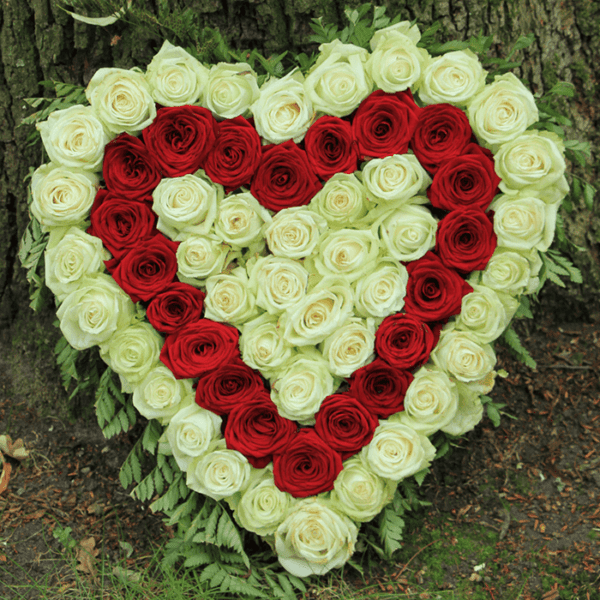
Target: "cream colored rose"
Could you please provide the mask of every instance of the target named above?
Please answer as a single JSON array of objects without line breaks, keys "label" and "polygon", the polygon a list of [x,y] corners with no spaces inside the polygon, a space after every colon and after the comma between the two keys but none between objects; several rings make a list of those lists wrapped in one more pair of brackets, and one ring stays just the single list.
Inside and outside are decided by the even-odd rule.
[{"label": "cream colored rose", "polygon": [[246,458],[240,452],[226,448],[225,440],[212,444],[209,452],[191,461],[187,471],[186,485],[192,490],[216,500],[227,499],[243,489],[246,485],[250,477],[251,467]]},{"label": "cream colored rose", "polygon": [[322,275],[332,275],[342,277],[350,283],[373,271],[379,254],[380,246],[379,239],[372,231],[366,230],[340,229],[342,230],[333,231],[323,238],[319,245],[319,255],[306,260],[307,269],[312,272],[315,270]]},{"label": "cream colored rose", "polygon": [[458,405],[458,393],[456,385],[445,372],[431,365],[426,365],[417,371],[407,391],[404,402],[404,411],[395,414],[390,417],[389,421],[401,423],[413,429],[423,435],[428,436],[443,428],[451,422],[456,413]]},{"label": "cream colored rose", "polygon": [[395,481],[399,481],[417,473],[430,465],[436,454],[435,448],[428,438],[406,425],[388,420],[380,422],[370,443],[361,451],[361,455],[374,473],[384,478]]},{"label": "cream colored rose", "polygon": [[538,109],[532,94],[513,73],[507,73],[495,77],[494,83],[488,85],[478,94],[474,97],[468,106],[467,113],[472,128],[480,143],[492,148],[499,144],[508,142],[524,132],[528,127],[539,119]]},{"label": "cream colored rose", "polygon": [[516,296],[523,293],[532,293],[537,289],[539,282],[538,276],[542,263],[536,250],[524,253],[505,248],[497,248],[481,275],[481,283],[493,289]]},{"label": "cream colored rose", "polygon": [[125,330],[133,320],[135,312],[135,307],[128,295],[122,290],[110,276],[99,273],[92,276],[84,276],[79,280],[77,288],[66,296],[57,311],[57,316],[60,321],[60,328],[68,342],[77,350],[82,350],[97,345],[105,344],[116,332]]},{"label": "cream colored rose", "polygon": [[312,104],[306,93],[304,86],[304,77],[300,71],[296,70],[282,78],[272,78],[266,81],[260,89],[260,95],[257,101],[250,107],[254,117],[256,130],[267,143],[279,144],[291,139],[296,143],[300,143],[312,122],[314,115]]},{"label": "cream colored rose", "polygon": [[279,371],[276,379],[272,382],[271,391],[271,399],[276,406],[280,415],[285,418],[296,421],[303,425],[313,425],[315,421],[315,415],[326,397],[332,394],[339,381],[335,380],[330,373],[326,362],[321,354],[313,348],[309,348],[291,357],[286,368]]},{"label": "cream colored rose", "polygon": [[140,71],[114,68],[101,68],[94,75],[86,88],[86,98],[92,106],[96,115],[108,130],[114,134],[126,132],[132,135],[137,135],[145,128],[149,126],[156,117],[156,107],[152,97],[150,87],[144,75]]},{"label": "cream colored rose", "polygon": [[430,104],[449,103],[457,106],[464,107],[478,94],[484,89],[487,74],[476,55],[470,49],[445,53],[441,56],[430,59],[424,70],[418,93],[420,98],[424,104]]},{"label": "cream colored rose", "polygon": [[206,105],[216,117],[223,119],[230,119],[247,113],[251,105],[258,100],[260,94],[257,82],[257,76],[253,69],[246,63],[219,63],[210,69],[208,82],[204,99]]},{"label": "cream colored rose", "polygon": [[368,59],[366,67],[378,88],[388,93],[396,93],[418,85],[422,72],[423,67],[428,57],[427,51],[416,46],[421,37],[416,25],[411,26],[409,22],[403,22],[375,32],[371,40],[371,46],[372,52]]},{"label": "cream colored rose", "polygon": [[200,457],[208,451],[213,441],[220,438],[221,417],[220,417],[194,403],[179,410],[172,418],[165,432],[166,437],[174,457],[181,471],[189,471],[192,466],[192,461],[196,458]]},{"label": "cream colored rose", "polygon": [[347,378],[351,376],[353,372],[368,363],[374,358],[375,326],[373,319],[367,319],[351,318],[324,340],[321,347],[322,353],[328,364],[329,371],[336,376]]},{"label": "cream colored rose", "polygon": [[87,171],[69,169],[49,163],[39,167],[33,174],[31,183],[32,201],[30,208],[32,213],[40,222],[44,231],[57,227],[67,227],[81,224],[87,219],[96,194],[100,179],[94,174]]},{"label": "cream colored rose", "polygon": [[485,378],[493,371],[496,361],[494,350],[490,344],[481,343],[476,336],[469,332],[456,331],[453,326],[442,330],[438,344],[431,355],[432,361],[440,368],[450,373],[458,380],[466,383],[477,382]]},{"label": "cream colored rose", "polygon": [[176,254],[178,266],[178,271],[177,275],[180,281],[199,287],[203,285],[207,278],[221,272],[235,256],[229,245],[223,243],[215,236],[190,235],[185,237],[178,247]]},{"label": "cream colored rose", "polygon": [[150,86],[153,99],[158,103],[164,106],[171,106],[194,105],[200,103],[208,80],[208,69],[181,47],[173,46],[169,41],[165,40],[160,50],[154,57],[148,66],[146,74],[146,79]]},{"label": "cream colored rose", "polygon": [[219,202],[217,218],[215,224],[215,231],[216,235],[235,249],[239,249],[250,246],[253,242],[263,238],[263,230],[272,220],[269,212],[263,208],[249,191],[228,196]]},{"label": "cream colored rose", "polygon": [[279,367],[290,359],[292,352],[292,346],[284,339],[282,329],[277,327],[278,317],[267,314],[263,315],[245,323],[241,328],[240,349],[244,362],[252,368],[259,370],[264,377],[272,378]]},{"label": "cream colored rose", "polygon": [[118,330],[110,339],[107,345],[101,349],[101,357],[120,377],[124,391],[128,392],[133,391],[131,387],[144,379],[151,369],[157,366],[161,349],[164,341],[160,334],[148,323],[139,322]]},{"label": "cream colored rose", "polygon": [[191,379],[183,379],[177,380],[171,371],[162,364],[152,369],[144,379],[134,388],[132,400],[133,404],[140,414],[148,419],[158,419],[164,426],[182,409],[193,404],[195,400]]},{"label": "cream colored rose", "polygon": [[310,255],[318,243],[322,234],[327,228],[327,221],[320,215],[304,207],[293,207],[279,211],[274,217],[272,221],[265,231],[265,236],[270,252],[276,256],[293,259],[299,259]]},{"label": "cream colored rose", "polygon": [[229,274],[222,274],[209,277],[206,282],[205,313],[205,318],[217,321],[230,323],[234,325],[239,325],[257,316],[255,297],[249,288],[247,275],[245,269],[238,267]]},{"label": "cream colored rose", "polygon": [[172,239],[181,233],[206,235],[210,230],[217,214],[217,202],[223,198],[224,191],[222,186],[211,182],[205,175],[203,171],[199,171],[195,174],[187,174],[181,177],[173,178],[163,178],[153,192],[153,210],[158,216],[157,228],[164,234]]},{"label": "cream colored rose", "polygon": [[408,278],[408,273],[406,269],[399,261],[389,258],[384,258],[378,260],[372,272],[355,282],[355,313],[364,317],[384,317],[390,314],[398,312],[403,308]]},{"label": "cream colored rose", "polygon": [[372,204],[367,198],[365,188],[355,175],[344,173],[335,173],[324,185],[321,191],[313,197],[309,205],[310,209],[324,217],[329,224],[330,228],[336,228],[354,224],[366,215]]},{"label": "cream colored rose", "polygon": [[249,275],[249,287],[256,295],[256,305],[274,316],[294,306],[304,298],[307,290],[309,275],[301,262],[276,256],[258,257],[253,264],[249,261],[247,266]]},{"label": "cream colored rose", "polygon": [[369,55],[367,50],[351,44],[344,44],[337,39],[330,43],[322,44],[319,48],[320,54],[318,60],[310,70],[305,81],[305,88],[315,110],[337,117],[346,116],[356,109],[372,90],[372,83],[370,77],[364,69]]},{"label": "cream colored rose", "polygon": [[352,457],[344,462],[344,467],[334,482],[334,487],[330,497],[331,506],[337,510],[347,515],[355,521],[363,522],[370,521],[381,512],[382,508],[392,500],[396,487],[395,483],[384,479],[372,472],[365,461],[358,457]]},{"label": "cream colored rose", "polygon": [[285,339],[291,344],[297,346],[305,346],[318,344],[334,331],[352,314],[353,306],[353,294],[347,279],[331,276],[326,277],[293,308],[282,315],[280,324],[283,329]]},{"label": "cream colored rose", "polygon": [[349,518],[334,511],[327,507],[317,497],[300,501],[291,511],[275,533],[275,550],[282,566],[293,575],[303,577],[315,574],[322,575],[334,568],[341,567],[353,555],[359,529]]},{"label": "cream colored rose", "polygon": [[481,420],[483,416],[483,406],[481,402],[479,394],[473,391],[466,385],[457,381],[457,386],[459,393],[459,401],[457,411],[452,421],[442,429],[446,433],[457,436],[463,435],[474,428]]},{"label": "cream colored rose", "polygon": [[48,244],[45,253],[45,276],[46,284],[56,297],[58,301],[62,301],[65,297],[79,286],[82,278],[105,270],[103,261],[109,259],[110,255],[103,247],[102,241],[98,238],[89,235],[77,227],[72,227],[67,230],[63,229],[53,229],[50,233]]},{"label": "cream colored rose", "polygon": [[92,108],[88,106],[77,105],[66,109],[52,112],[46,121],[37,124],[36,127],[41,135],[44,146],[52,163],[69,168],[97,171],[101,171],[104,152],[104,148],[111,138],[106,132],[102,124],[95,116]]},{"label": "cream colored rose", "polygon": [[498,195],[489,208],[494,211],[494,230],[498,239],[498,246],[519,250],[528,250],[535,249],[545,252],[550,246],[553,240],[556,224],[556,218],[560,202],[548,204],[538,197],[539,192],[532,192],[524,191],[514,195]]},{"label": "cream colored rose", "polygon": [[435,239],[437,228],[437,221],[428,209],[414,204],[409,204],[392,211],[383,219],[380,229],[381,239],[390,256],[397,260],[406,262],[416,260],[424,255],[435,246]]},{"label": "cream colored rose", "polygon": [[405,154],[401,155],[394,155],[379,159],[370,160],[364,167],[362,172],[363,182],[367,189],[369,199],[377,202],[406,201],[412,197],[424,192],[431,183],[431,179],[414,154]]}]

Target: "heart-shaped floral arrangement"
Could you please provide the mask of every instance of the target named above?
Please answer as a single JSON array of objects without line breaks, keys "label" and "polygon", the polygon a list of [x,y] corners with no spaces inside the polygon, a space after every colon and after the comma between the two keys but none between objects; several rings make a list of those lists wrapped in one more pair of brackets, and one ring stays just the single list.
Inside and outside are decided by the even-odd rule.
[{"label": "heart-shaped floral arrangement", "polygon": [[428,437],[438,431],[460,436],[478,424],[484,410],[479,396],[493,388],[495,357],[491,344],[505,330],[520,304],[518,297],[537,289],[540,257],[552,242],[558,206],[567,191],[563,147],[557,135],[527,129],[539,119],[534,97],[512,73],[499,76],[490,84],[476,54],[456,50],[434,58],[417,46],[421,34],[406,21],[374,33],[371,51],[338,41],[326,44],[305,78],[299,70],[259,85],[250,65],[220,63],[208,69],[182,49],[166,42],[144,73],[138,70],[99,69],[85,92],[90,105],[58,110],[38,126],[51,162],[37,169],[32,180],[32,213],[51,234],[46,255],[46,281],[60,304],[58,315],[65,338],[78,350],[98,345],[103,359],[118,374],[139,413],[166,426],[160,451],[174,455],[190,489],[229,504],[239,525],[270,540],[283,566],[294,575],[323,574],[352,556],[360,522],[369,521],[390,502],[399,481],[427,469],[437,452]]}]

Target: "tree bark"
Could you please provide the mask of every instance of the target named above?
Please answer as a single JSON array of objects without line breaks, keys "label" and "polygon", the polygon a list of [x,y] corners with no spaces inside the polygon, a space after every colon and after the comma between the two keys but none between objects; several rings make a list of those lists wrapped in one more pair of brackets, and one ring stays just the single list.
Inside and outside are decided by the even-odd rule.
[{"label": "tree bark", "polygon": [[[120,23],[104,28],[89,26],[75,21],[52,0],[4,0],[0,7],[0,329],[29,320],[28,286],[17,256],[19,240],[28,221],[26,177],[31,167],[42,163],[41,147],[26,147],[27,127],[19,127],[20,120],[31,112],[23,98],[42,95],[43,91],[37,82],[49,79],[86,84],[97,69],[106,66],[145,66],[160,46],[160,39],[133,39],[126,24]],[[405,20],[416,20],[422,30],[437,20],[442,24],[440,40],[463,39],[479,34],[492,35],[494,39],[493,52],[504,56],[519,36],[531,32],[536,36],[534,44],[516,56],[525,59],[518,75],[525,79],[534,92],[543,92],[560,80],[573,82],[577,96],[564,106],[573,123],[568,132],[569,137],[589,141],[597,149],[599,133],[599,90],[595,76],[600,57],[600,5],[593,0],[422,0],[396,0],[386,3],[388,16],[400,15]],[[267,55],[288,49],[313,51],[317,46],[306,43],[311,33],[310,19],[320,16],[343,27],[345,2],[341,0],[233,0],[171,0],[171,5],[192,8],[200,25],[219,29],[232,46],[242,49],[255,47]],[[564,215],[568,234],[575,243],[586,250],[572,257],[585,272],[584,296],[590,299],[600,286],[599,219],[580,202],[575,204],[573,213]],[[593,183],[598,172],[598,157],[577,173]],[[147,8],[156,12],[156,7],[148,3]],[[358,6],[356,0],[347,5]]]}]

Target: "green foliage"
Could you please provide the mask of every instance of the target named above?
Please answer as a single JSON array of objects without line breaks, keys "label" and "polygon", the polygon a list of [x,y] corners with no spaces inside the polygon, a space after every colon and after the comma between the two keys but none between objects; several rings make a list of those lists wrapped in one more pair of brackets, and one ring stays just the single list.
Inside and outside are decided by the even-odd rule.
[{"label": "green foliage", "polygon": [[493,402],[493,399],[488,396],[481,396],[481,401],[485,408],[487,416],[488,416],[496,428],[500,426],[501,422],[501,417],[504,416],[516,420],[517,417],[501,410],[506,406],[506,404]]},{"label": "green foliage", "polygon": [[136,412],[129,395],[125,395],[115,381],[115,375],[111,368],[108,366],[99,379],[97,385],[95,406],[98,423],[102,430],[105,437],[110,438],[122,431],[126,431],[136,423]]},{"label": "green foliage", "polygon": [[528,350],[523,346],[517,333],[511,326],[503,333],[500,339],[512,352],[520,360],[530,368],[535,369],[537,365],[535,361],[531,356]]}]

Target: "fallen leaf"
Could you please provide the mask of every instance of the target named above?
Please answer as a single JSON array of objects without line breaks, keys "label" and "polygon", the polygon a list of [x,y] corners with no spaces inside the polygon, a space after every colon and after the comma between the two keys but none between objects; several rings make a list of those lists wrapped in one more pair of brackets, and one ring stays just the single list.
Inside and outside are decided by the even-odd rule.
[{"label": "fallen leaf", "polygon": [[14,443],[9,435],[0,435],[0,452],[18,460],[23,460],[29,457],[29,451],[24,446],[23,440],[19,437]]},{"label": "fallen leaf", "polygon": [[135,583],[139,582],[141,578],[141,574],[138,572],[120,567],[116,566],[118,567],[113,567],[112,573],[120,579],[124,581]]},{"label": "fallen leaf", "polygon": [[95,537],[91,537],[85,539],[80,542],[76,550],[76,557],[80,564],[77,565],[77,570],[87,573],[94,576],[96,572],[95,564],[95,558],[98,554],[99,550],[95,548]]},{"label": "fallen leaf", "polygon": [[0,476],[0,495],[6,490],[9,481],[12,468],[10,464],[6,462],[2,462],[2,472]]}]

